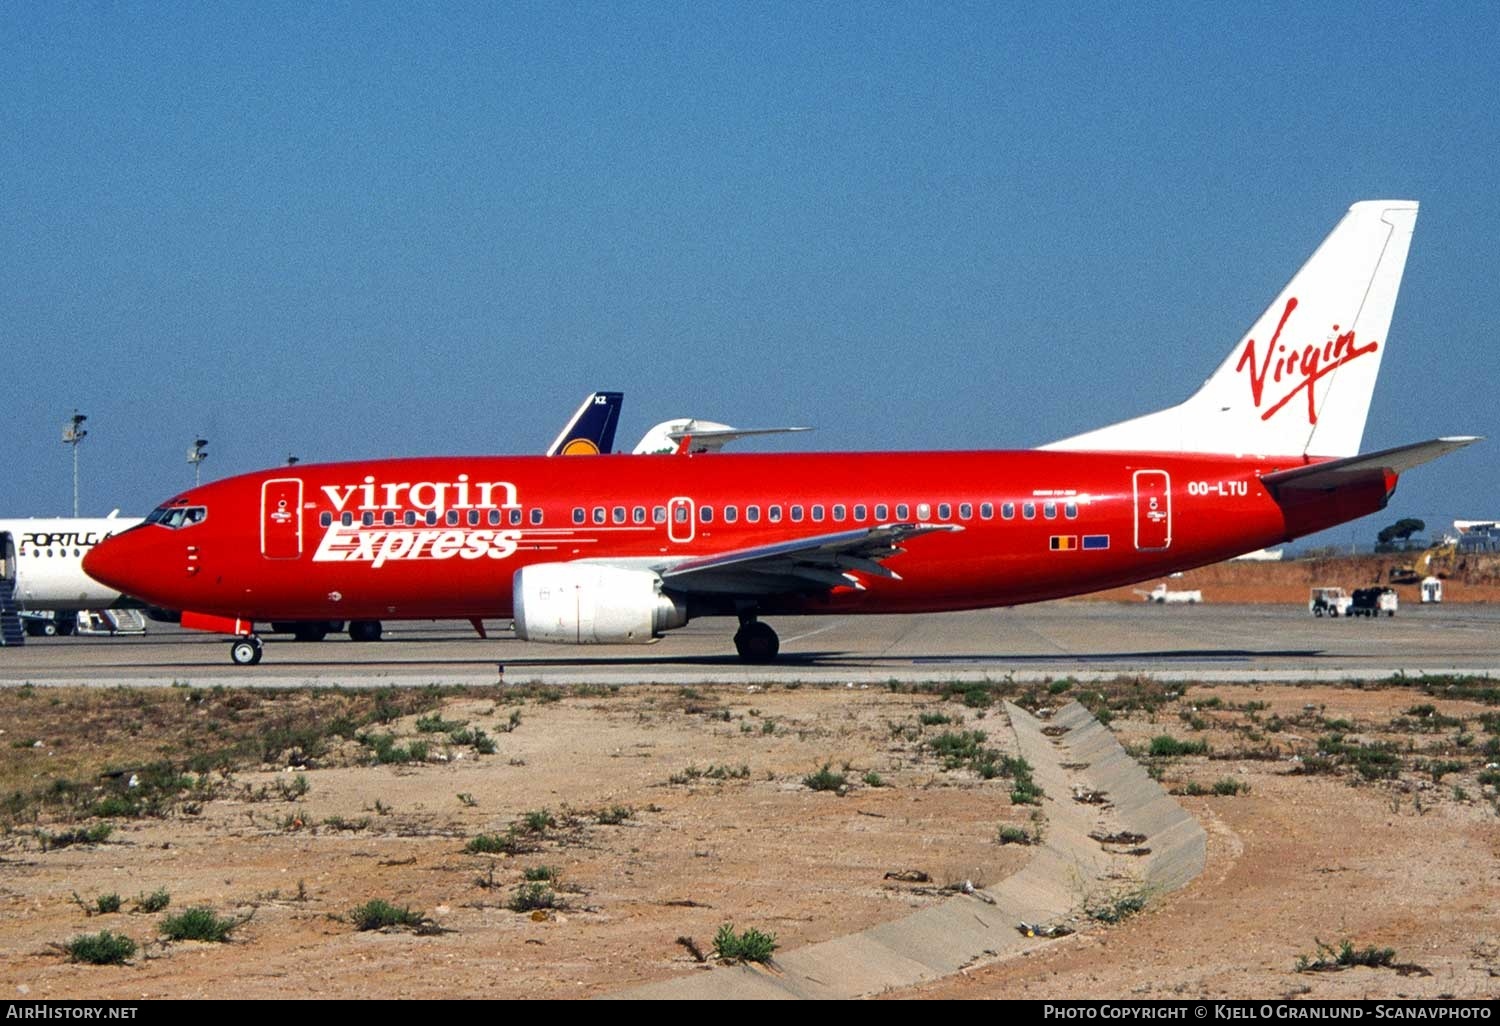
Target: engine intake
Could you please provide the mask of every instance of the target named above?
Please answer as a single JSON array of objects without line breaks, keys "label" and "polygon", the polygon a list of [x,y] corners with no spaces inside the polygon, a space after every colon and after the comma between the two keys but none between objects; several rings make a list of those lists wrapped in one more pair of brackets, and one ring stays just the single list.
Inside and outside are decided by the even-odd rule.
[{"label": "engine intake", "polygon": [[687,607],[682,599],[661,592],[661,580],[654,572],[583,563],[551,563],[528,566],[513,574],[513,609],[516,635],[523,640],[567,644],[648,644],[665,631],[687,624]]}]

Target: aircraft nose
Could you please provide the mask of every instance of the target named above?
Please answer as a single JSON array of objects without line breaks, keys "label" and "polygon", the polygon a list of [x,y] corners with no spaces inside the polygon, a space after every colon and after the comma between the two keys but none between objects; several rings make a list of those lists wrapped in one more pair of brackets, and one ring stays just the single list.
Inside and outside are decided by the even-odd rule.
[{"label": "aircraft nose", "polygon": [[129,568],[132,562],[129,551],[132,547],[128,539],[122,535],[105,539],[84,555],[82,565],[85,573],[95,580],[123,593],[129,594]]}]

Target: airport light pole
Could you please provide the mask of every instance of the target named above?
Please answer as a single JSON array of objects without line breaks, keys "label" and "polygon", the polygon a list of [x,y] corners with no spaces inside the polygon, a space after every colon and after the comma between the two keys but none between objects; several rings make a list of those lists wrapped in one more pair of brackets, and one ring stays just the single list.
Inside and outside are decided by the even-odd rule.
[{"label": "airport light pole", "polygon": [[78,446],[87,435],[88,431],[81,426],[88,417],[79,413],[75,407],[69,423],[63,428],[62,441],[72,447],[73,493],[73,516],[75,520],[79,515],[79,491]]},{"label": "airport light pole", "polygon": [[300,458],[298,456],[289,454],[286,461],[286,466],[294,466],[300,462]]},{"label": "airport light pole", "polygon": [[195,481],[195,487],[201,483],[201,463],[208,457],[205,448],[208,443],[207,439],[197,438],[187,452],[186,461],[194,467]]}]

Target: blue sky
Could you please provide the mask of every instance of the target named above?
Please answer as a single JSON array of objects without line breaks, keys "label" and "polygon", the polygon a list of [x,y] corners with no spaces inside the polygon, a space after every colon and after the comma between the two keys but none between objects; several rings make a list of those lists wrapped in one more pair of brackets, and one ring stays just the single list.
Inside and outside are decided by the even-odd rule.
[{"label": "blue sky", "polygon": [[1497,439],[1409,475],[1389,510],[1330,539],[1361,537],[1402,514],[1438,521],[1500,514],[1495,473],[1500,414],[1494,395],[1500,148],[1500,8],[1493,4],[1393,5],[647,4],[13,4],[0,6],[0,304],[7,371],[3,515],[63,515],[71,506],[71,464],[59,432],[74,406],[90,416],[82,456],[82,513],[142,512],[192,482],[184,451],[196,435],[209,438],[208,477],[282,462],[396,455],[539,451],[590,388],[625,390],[622,444],[669,415],[698,415],[745,426],[809,422],[819,430],[762,449],[1027,447],[1180,401],[1204,379],[1353,200],[1414,197],[1423,205],[1364,446],[1366,450],[1458,432]]}]

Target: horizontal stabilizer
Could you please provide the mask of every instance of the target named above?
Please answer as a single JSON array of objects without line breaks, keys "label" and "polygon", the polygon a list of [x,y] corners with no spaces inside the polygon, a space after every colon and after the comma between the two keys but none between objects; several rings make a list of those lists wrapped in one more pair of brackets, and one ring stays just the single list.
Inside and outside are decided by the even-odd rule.
[{"label": "horizontal stabilizer", "polygon": [[1366,478],[1373,474],[1399,474],[1481,440],[1479,436],[1456,436],[1436,439],[1366,454],[1288,469],[1265,475],[1262,479],[1263,484],[1274,491],[1289,489],[1304,491],[1332,490]]},{"label": "horizontal stabilizer", "polygon": [[689,440],[688,451],[694,453],[717,452],[726,444],[743,438],[766,435],[805,432],[813,428],[802,426],[743,429],[716,422],[689,418],[662,422],[652,427],[637,444],[632,453],[639,454],[676,453],[685,439]]}]

